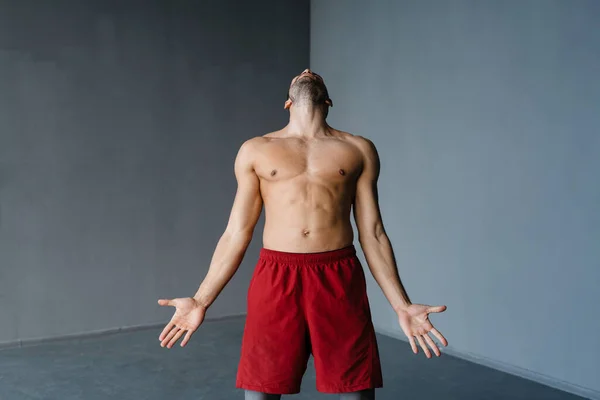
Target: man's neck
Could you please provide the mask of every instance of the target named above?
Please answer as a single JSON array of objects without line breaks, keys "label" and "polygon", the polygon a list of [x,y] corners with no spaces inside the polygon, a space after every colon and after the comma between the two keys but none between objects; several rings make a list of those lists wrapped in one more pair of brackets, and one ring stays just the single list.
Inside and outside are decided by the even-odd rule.
[{"label": "man's neck", "polygon": [[289,134],[295,136],[299,136],[307,139],[325,136],[329,136],[329,127],[325,119],[322,109],[309,106],[295,106],[290,111],[290,119],[286,129]]}]

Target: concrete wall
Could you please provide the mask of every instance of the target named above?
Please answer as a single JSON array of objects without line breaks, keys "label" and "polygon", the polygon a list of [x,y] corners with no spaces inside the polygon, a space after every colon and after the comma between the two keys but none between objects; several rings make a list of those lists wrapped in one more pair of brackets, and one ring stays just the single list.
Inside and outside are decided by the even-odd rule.
[{"label": "concrete wall", "polygon": [[[288,120],[282,104],[289,79],[309,64],[309,2],[183,1],[20,1],[0,1],[0,343],[50,337],[167,321],[173,310],[158,308],[157,298],[193,295],[206,272],[215,244],[225,227],[235,191],[233,161],[239,145],[247,138],[278,128]],[[239,272],[207,315],[222,316],[245,313],[245,293],[261,241],[255,240]]]},{"label": "concrete wall", "polygon": [[[600,342],[595,338],[600,329],[597,307],[600,302],[600,108],[600,29],[600,3],[596,1],[481,1],[477,0],[429,1],[358,1],[334,0],[311,2],[311,68],[324,76],[335,105],[330,114],[331,125],[371,138],[379,149],[382,165],[380,196],[385,225],[394,245],[402,277],[413,301],[448,305],[447,313],[431,318],[448,339],[453,351],[466,357],[572,391],[600,399]],[[369,284],[375,322],[380,332],[402,337],[395,315],[372,279]]]}]

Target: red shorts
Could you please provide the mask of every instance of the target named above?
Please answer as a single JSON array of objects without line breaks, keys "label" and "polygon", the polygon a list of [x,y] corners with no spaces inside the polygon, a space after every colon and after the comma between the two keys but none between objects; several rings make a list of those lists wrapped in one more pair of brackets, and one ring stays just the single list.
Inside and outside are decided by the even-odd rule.
[{"label": "red shorts", "polygon": [[314,356],[317,391],[327,393],[342,393],[353,392],[382,386],[382,375],[376,338],[371,318],[364,273],[353,246],[338,250],[306,254],[288,253],[262,249],[248,292],[248,310],[236,383],[237,388],[273,394],[298,394],[310,354]]}]

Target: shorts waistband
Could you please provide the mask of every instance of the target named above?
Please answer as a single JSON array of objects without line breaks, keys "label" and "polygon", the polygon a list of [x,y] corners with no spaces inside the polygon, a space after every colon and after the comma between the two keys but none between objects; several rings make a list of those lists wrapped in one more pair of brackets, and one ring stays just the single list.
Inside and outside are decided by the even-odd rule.
[{"label": "shorts waistband", "polygon": [[336,250],[313,253],[295,253],[278,251],[264,248],[260,249],[260,259],[264,259],[276,262],[292,263],[301,265],[314,264],[321,264],[335,262],[355,256],[356,252],[354,245],[349,245],[349,246]]}]

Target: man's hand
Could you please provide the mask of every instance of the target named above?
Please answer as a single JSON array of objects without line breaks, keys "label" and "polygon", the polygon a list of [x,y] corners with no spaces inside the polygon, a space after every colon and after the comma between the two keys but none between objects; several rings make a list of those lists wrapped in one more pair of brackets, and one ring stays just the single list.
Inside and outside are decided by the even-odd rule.
[{"label": "man's hand", "polygon": [[175,312],[171,320],[165,327],[159,337],[161,343],[161,347],[171,348],[185,333],[186,335],[181,343],[181,347],[184,347],[204,320],[206,308],[198,303],[194,298],[190,298],[162,299],[158,300],[158,304],[162,306],[171,306],[176,308]]},{"label": "man's hand", "polygon": [[448,345],[447,341],[441,333],[434,328],[428,318],[428,313],[438,313],[446,310],[446,306],[431,306],[419,304],[412,304],[398,312],[399,322],[403,331],[408,338],[413,352],[417,355],[418,349],[415,340],[416,337],[427,358],[432,358],[431,352],[425,343],[425,341],[438,357],[441,355],[440,350],[429,335],[429,332],[433,333],[444,346]]}]

